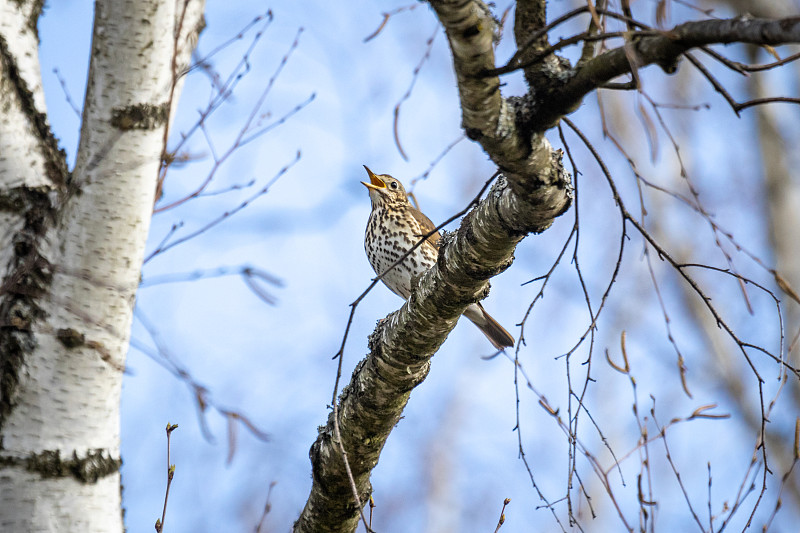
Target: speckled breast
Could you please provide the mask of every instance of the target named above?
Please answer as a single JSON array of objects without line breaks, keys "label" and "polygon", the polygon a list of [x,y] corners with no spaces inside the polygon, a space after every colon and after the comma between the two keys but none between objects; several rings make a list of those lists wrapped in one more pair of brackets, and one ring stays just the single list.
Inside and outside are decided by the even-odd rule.
[{"label": "speckled breast", "polygon": [[[419,241],[420,237],[424,234],[415,218],[408,211],[400,210],[390,212],[382,208],[376,208],[371,212],[365,235],[365,249],[369,260],[376,274],[380,275]],[[382,279],[388,288],[405,299],[410,296],[412,279],[425,273],[436,261],[438,252],[432,244],[424,242],[399,264],[386,273]]]}]

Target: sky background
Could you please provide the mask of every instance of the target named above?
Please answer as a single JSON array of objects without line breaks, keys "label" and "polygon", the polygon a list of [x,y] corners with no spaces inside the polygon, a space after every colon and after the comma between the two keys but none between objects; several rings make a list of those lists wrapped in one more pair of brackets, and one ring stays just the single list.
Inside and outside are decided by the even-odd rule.
[{"label": "sky background", "polygon": [[[154,216],[147,254],[219,220],[212,229],[154,256],[144,266],[122,399],[123,500],[128,531],[151,531],[163,504],[166,465],[164,428],[167,422],[180,424],[172,439],[171,460],[177,466],[166,518],[166,531],[252,531],[260,519],[271,483],[275,483],[264,531],[287,531],[305,503],[311,481],[308,450],[328,416],[338,351],[351,303],[374,277],[362,247],[369,206],[362,165],[401,179],[408,189],[461,134],[457,93],[446,39],[426,4],[395,2],[210,2],[196,55],[204,57],[269,9],[273,21],[262,20],[210,59],[211,69],[222,77],[241,75],[232,96],[206,123],[215,153],[225,153],[240,133],[260,95],[275,77],[255,120],[266,127],[291,113],[289,120],[240,147],[216,169],[207,139],[199,133],[186,144],[193,161],[170,170],[161,206],[184,197],[215,172],[205,195]],[[519,434],[539,488],[551,503],[563,497],[567,484],[568,460],[566,438],[521,377],[518,433],[513,361],[504,355],[486,361],[493,349],[474,326],[462,320],[434,358],[429,378],[413,392],[403,419],[391,435],[372,478],[376,503],[374,526],[381,532],[494,531],[504,498],[511,498],[502,532],[560,531],[551,511],[543,508],[519,455]],[[640,239],[634,235],[626,247],[620,273],[595,337],[587,405],[618,458],[631,454],[617,471],[588,417],[581,418],[580,436],[600,461],[631,525],[638,524],[636,498],[641,459],[633,401],[644,417],[655,403],[659,425],[715,402],[714,412],[735,414],[728,420],[695,420],[670,427],[666,440],[692,502],[707,522],[708,464],[713,472],[712,508],[715,515],[734,500],[750,463],[755,440],[715,373],[719,365],[692,317],[679,313],[685,297],[673,272],[653,257],[672,333],[687,362],[690,397],[685,396]],[[753,114],[737,119],[723,100],[685,67],[670,79],[653,67],[642,74],[647,93],[660,101],[703,106],[699,110],[662,109],[681,147],[684,164],[718,223],[735,233],[738,242],[769,262],[758,155],[752,148]],[[576,388],[582,387],[588,342],[569,359],[561,356],[575,344],[590,323],[569,249],[527,322],[519,360],[533,387],[566,417],[569,401],[566,364]],[[49,2],[40,23],[42,68],[50,120],[72,166],[81,122],[64,92],[80,107],[85,86],[92,25],[92,3],[86,0]],[[621,223],[604,178],[572,134],[566,133],[581,172],[578,179],[581,240],[578,256],[595,309],[607,286],[617,258]],[[528,238],[517,248],[515,265],[493,281],[486,309],[513,334],[542,283],[523,284],[548,272],[573,227],[574,207],[543,234]],[[437,224],[463,208],[495,170],[479,147],[463,139],[412,188],[422,209]],[[636,158],[638,171],[656,183],[681,189],[680,167],[663,130],[657,133],[658,151],[648,141],[644,98],[603,92],[609,126]],[[675,253],[724,266],[706,222],[668,196],[648,193],[649,228],[656,235],[669,236]],[[744,339],[779,350],[774,302],[756,290],[749,293],[756,313],[749,315],[731,279],[700,273],[710,292]],[[664,454],[662,440],[649,445],[659,527],[673,532],[697,527]],[[344,378],[367,352],[367,338],[378,320],[400,307],[401,301],[381,284],[358,307],[344,354]],[[597,98],[591,95],[572,117],[604,154],[629,206],[639,210],[634,175],[601,130]],[[585,458],[576,461],[597,518],[573,492],[585,531],[622,531],[622,524]],[[211,75],[198,69],[187,77],[171,139],[190,129],[215,93]],[[234,273],[247,264],[280,279],[281,286],[260,283],[276,303],[268,305]],[[605,362],[605,351],[619,363],[622,330],[636,386]],[[240,412],[271,437],[265,443],[237,422],[230,430],[225,411]],[[768,399],[777,392],[778,367],[758,357]],[[797,95],[797,79],[790,74],[768,73],[777,90]],[[795,508],[777,514],[775,531],[790,531],[800,516]],[[774,508],[777,492],[773,480],[756,521],[759,528]],[[393,16],[378,37],[364,42],[380,25],[383,12],[406,5],[416,7]],[[399,113],[398,135],[408,160],[399,153],[393,134],[394,108],[414,84]],[[192,383],[207,388],[211,405],[200,417]],[[729,527],[740,531],[755,501],[752,494]],[[503,89],[505,96],[524,92],[521,75],[510,75]],[[754,409],[758,406],[755,379],[744,372],[744,388]],[[222,268],[234,274],[191,280],[184,274]],[[764,279],[764,271],[737,255],[740,271]],[[731,91],[742,95],[743,81],[719,71]],[[798,109],[783,107],[781,123],[790,131]],[[744,366],[741,355],[723,342],[731,367]],[[498,46],[499,62],[512,55],[510,34]],[[581,2],[554,1],[551,19]],[[774,424],[795,421],[779,400]],[[673,4],[672,22],[696,16]],[[642,1],[634,7],[649,18],[656,4]],[[552,34],[551,41],[580,27],[566,26]],[[554,506],[565,527],[566,503]],[[433,37],[429,57],[413,77]],[[554,129],[547,139],[562,146]]]}]

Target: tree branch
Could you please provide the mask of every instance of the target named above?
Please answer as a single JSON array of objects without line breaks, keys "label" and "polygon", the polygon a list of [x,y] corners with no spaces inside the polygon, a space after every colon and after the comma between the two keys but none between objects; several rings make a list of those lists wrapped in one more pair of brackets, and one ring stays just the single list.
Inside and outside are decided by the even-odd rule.
[{"label": "tree branch", "polygon": [[[555,167],[551,167],[553,149],[543,135],[546,127],[532,128],[531,114],[533,109],[531,96],[502,98],[499,77],[485,77],[481,74],[495,67],[493,43],[496,25],[489,8],[481,1],[430,0],[430,3],[446,32],[453,57],[454,69],[457,77],[462,115],[462,125],[468,138],[478,142],[506,176],[512,189],[523,198],[546,189],[555,194],[553,200],[557,203],[565,202],[565,198],[556,199],[560,190],[561,174]],[[553,61],[548,60],[539,68],[548,78],[557,77],[563,66],[554,56],[550,56]],[[537,10],[536,2],[524,2],[523,6],[532,12]],[[531,25],[536,25],[540,19],[527,11]],[[526,77],[542,78],[532,71],[526,71]],[[522,32],[520,28],[515,30],[519,39]]]},{"label": "tree branch", "polygon": [[[462,114],[462,124],[468,137],[480,143],[491,158],[506,174],[513,185],[542,172],[543,166],[537,162],[546,161],[550,145],[543,145],[541,134],[556,124],[560,117],[577,109],[584,96],[617,77],[654,63],[659,65],[668,73],[674,72],[681,55],[689,49],[711,44],[727,44],[735,42],[774,45],[800,42],[800,17],[772,20],[745,17],[684,23],[658,35],[641,37],[586,62],[578,69],[572,69],[554,54],[546,54],[536,66],[526,65],[525,73],[528,80],[539,79],[541,83],[531,86],[532,90],[525,96],[502,98],[499,77],[485,74],[496,71],[493,44],[495,23],[488,8],[480,1],[430,0],[431,4],[446,31],[453,55],[454,68],[457,76]],[[536,25],[532,21],[528,32],[536,34]],[[515,28],[519,40],[526,28]],[[630,53],[636,57],[637,65],[631,65]],[[539,75],[533,73],[532,68],[538,69]]]},{"label": "tree branch", "polygon": [[[515,11],[514,28],[514,34],[518,49],[520,62],[525,62],[549,46],[546,32],[540,32],[546,25],[546,0],[518,0]],[[542,78],[543,71],[538,68],[525,68],[524,73],[529,86],[538,86],[547,81]],[[540,35],[529,40],[534,33]]]},{"label": "tree branch", "polygon": [[[464,308],[488,294],[488,279],[510,267],[515,247],[528,232],[543,230],[570,205],[571,184],[560,163],[560,152],[554,152],[550,164],[560,176],[558,202],[546,187],[528,197],[539,201],[529,201],[517,195],[502,176],[482,202],[465,217],[457,231],[444,237],[437,264],[423,276],[408,302],[380,323],[370,338],[370,355],[358,364],[349,385],[342,390],[338,407],[340,432],[360,498],[363,502],[368,501],[371,490],[369,475],[391,430],[399,420],[411,392],[427,375],[432,357],[455,326]],[[349,532],[356,528],[358,513],[335,437],[332,411],[310,452],[313,469],[313,487],[304,510],[295,525],[294,532]]]},{"label": "tree branch", "polygon": [[[362,502],[368,501],[371,491],[369,476],[393,427],[398,423],[412,390],[426,378],[432,358],[468,305],[486,296],[489,279],[512,264],[515,247],[528,233],[544,231],[572,202],[572,184],[561,164],[561,152],[553,150],[543,133],[576,108],[586,94],[617,76],[655,62],[670,73],[682,53],[695,46],[736,41],[770,44],[800,41],[800,18],[771,21],[743,19],[686,23],[662,34],[640,38],[585,62],[579,70],[571,69],[566,62],[551,53],[526,73],[526,79],[545,79],[546,91],[534,86],[527,96],[502,98],[499,76],[485,76],[495,65],[494,51],[495,21],[488,7],[479,0],[429,0],[447,35],[457,76],[463,126],[468,137],[479,142],[503,173],[486,198],[462,220],[459,230],[443,238],[438,261],[420,280],[407,303],[380,323],[369,339],[370,355],[358,364],[310,451],[314,479],[307,504],[294,526],[294,532],[352,532],[360,519],[352,487]],[[522,2],[531,25],[543,25],[543,2]],[[342,461],[341,447],[346,451],[353,484]],[[339,433],[335,431],[334,416],[338,416]],[[638,63],[631,66],[631,50]],[[518,39],[525,28],[517,29]]]},{"label": "tree branch", "polygon": [[[561,151],[554,151],[542,134],[532,136],[517,130],[514,106],[499,95],[499,78],[483,79],[478,74],[494,66],[493,41],[495,23],[488,8],[482,2],[432,2],[448,36],[459,83],[464,127],[469,138],[478,139],[504,173],[484,200],[464,218],[458,231],[443,238],[437,264],[423,276],[408,302],[380,324],[370,338],[370,355],[358,364],[349,385],[343,389],[336,410],[331,412],[310,452],[313,469],[313,484],[308,501],[294,528],[294,532],[348,532],[356,530],[359,513],[340,450],[344,448],[360,501],[367,502],[371,491],[369,477],[389,434],[400,418],[411,392],[427,375],[431,359],[468,305],[485,297],[489,288],[488,280],[503,271],[511,264],[515,247],[528,233],[545,231],[572,203],[571,179],[561,164]],[[337,412],[342,443],[337,442],[334,420]]]},{"label": "tree branch", "polygon": [[[738,17],[733,19],[687,22],[657,36],[644,37],[607,52],[589,61],[570,78],[558,91],[551,94],[549,99],[538,102],[537,124],[548,124],[577,109],[585,95],[613,79],[647,65],[658,64],[667,74],[675,73],[680,56],[690,49],[712,44],[728,44],[736,42],[765,45],[776,45],[800,42],[800,16],[776,20],[758,19],[746,17]],[[629,55],[632,51],[637,61],[637,65],[631,65]]]}]

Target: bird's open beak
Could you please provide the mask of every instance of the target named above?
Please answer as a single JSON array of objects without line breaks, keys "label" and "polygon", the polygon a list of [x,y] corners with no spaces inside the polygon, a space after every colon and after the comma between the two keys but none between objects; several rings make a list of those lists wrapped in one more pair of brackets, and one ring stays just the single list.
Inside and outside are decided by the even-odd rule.
[{"label": "bird's open beak", "polygon": [[364,167],[368,174],[371,182],[372,183],[360,182],[369,189],[377,190],[386,188],[386,183],[382,180],[376,175],[364,164]]}]

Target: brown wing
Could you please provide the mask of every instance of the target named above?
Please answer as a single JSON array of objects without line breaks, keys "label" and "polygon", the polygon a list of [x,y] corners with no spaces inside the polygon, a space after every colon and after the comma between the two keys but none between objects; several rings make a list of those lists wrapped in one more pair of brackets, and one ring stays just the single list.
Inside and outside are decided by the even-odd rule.
[{"label": "brown wing", "polygon": [[[412,214],[420,225],[423,231],[423,235],[428,233],[436,228],[436,225],[425,215],[420,211],[409,205]],[[436,246],[440,237],[440,233],[437,231],[426,240],[435,246]],[[422,235],[418,236],[422,238]]]}]

